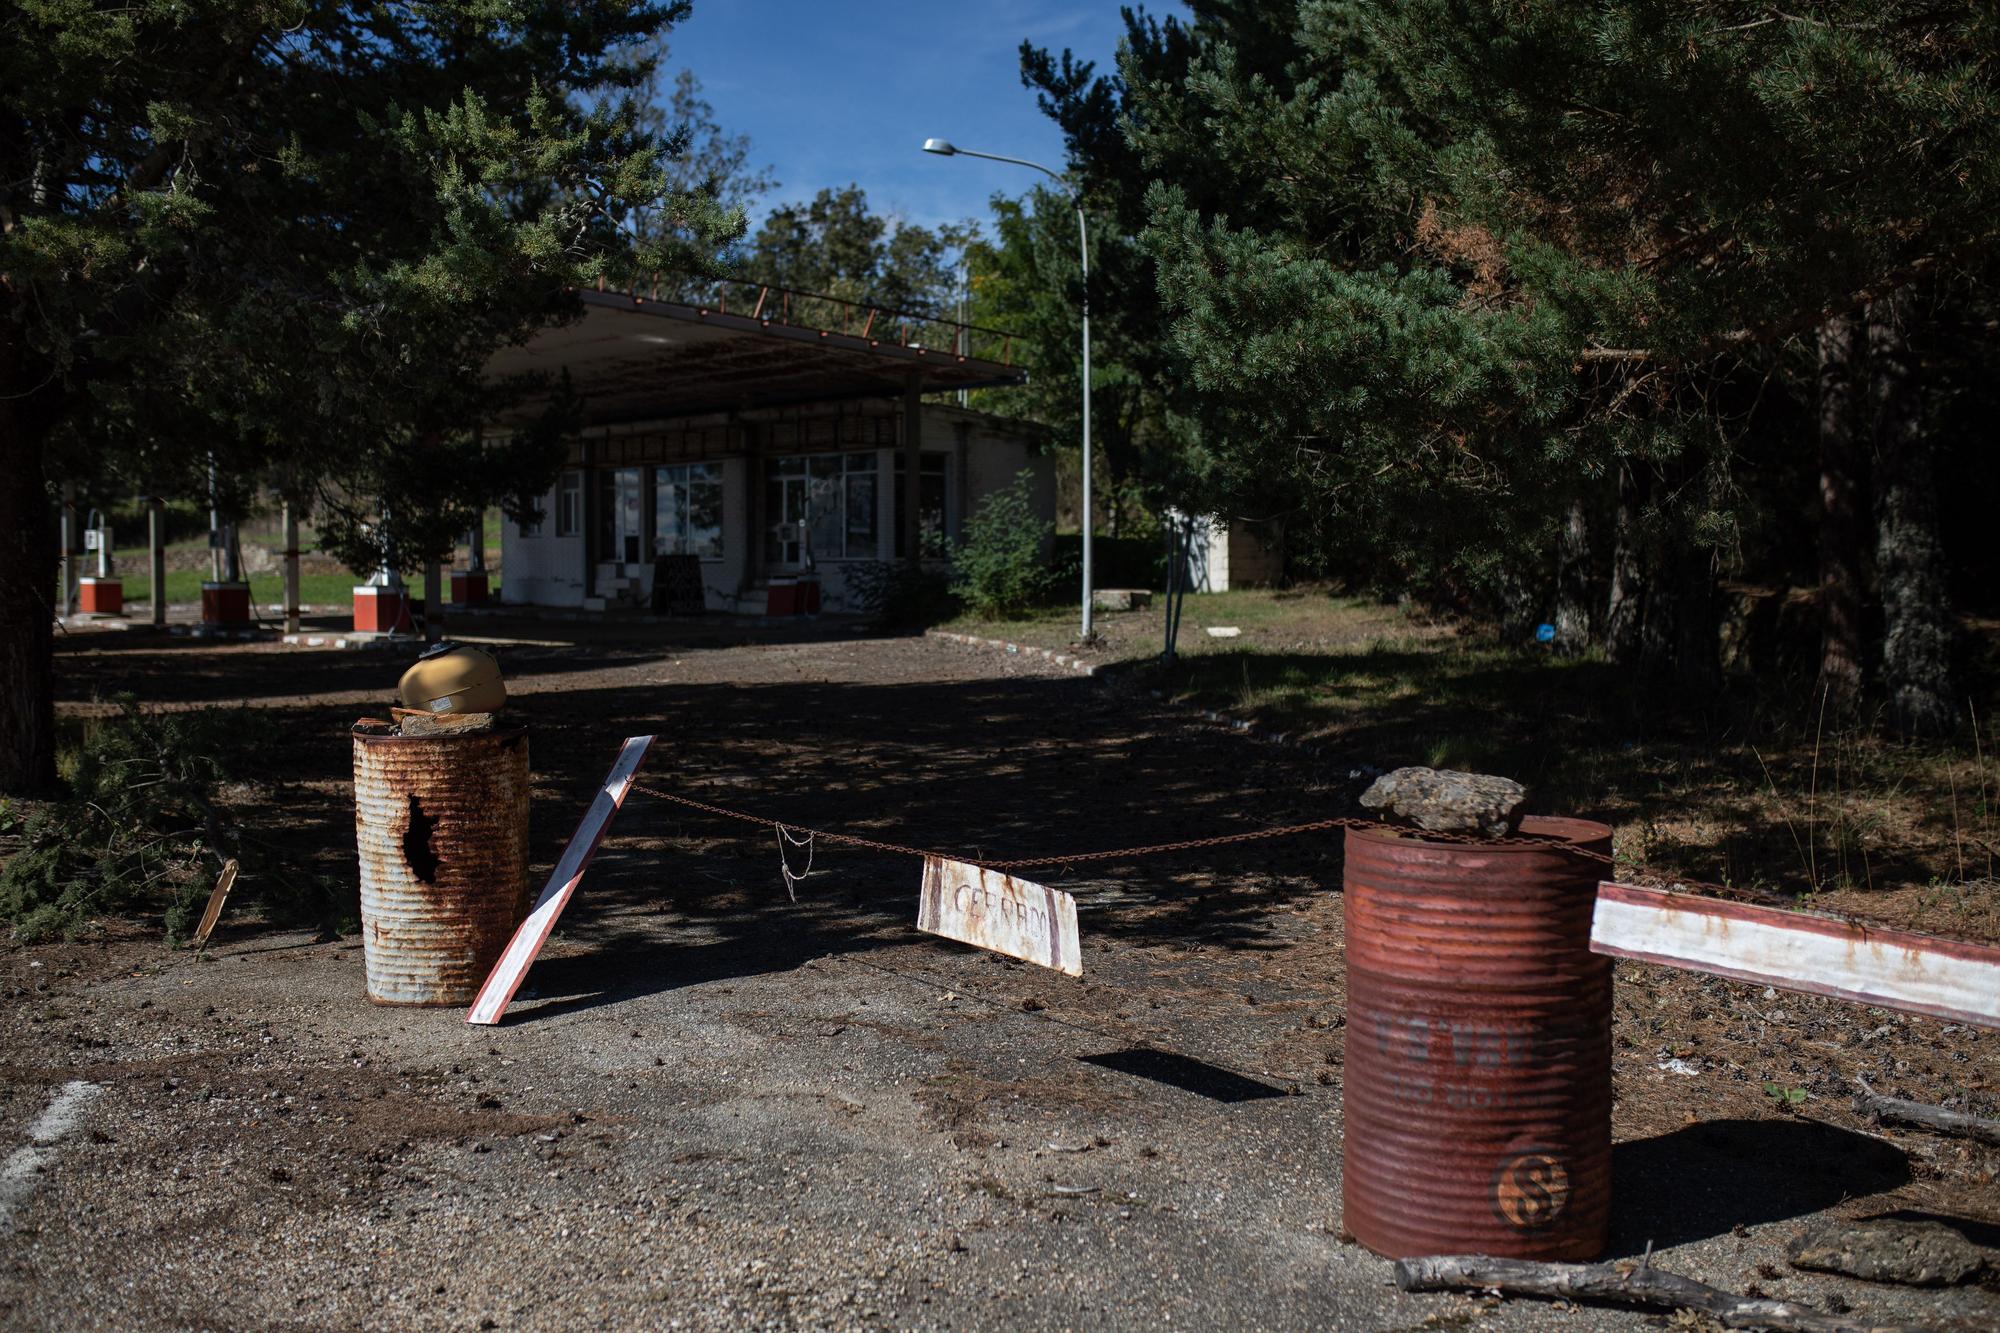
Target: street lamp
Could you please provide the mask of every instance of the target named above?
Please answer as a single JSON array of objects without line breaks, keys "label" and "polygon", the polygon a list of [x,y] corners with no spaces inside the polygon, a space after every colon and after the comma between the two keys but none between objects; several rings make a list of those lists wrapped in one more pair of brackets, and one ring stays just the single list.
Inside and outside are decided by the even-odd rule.
[{"label": "street lamp", "polygon": [[1086,643],[1094,637],[1093,616],[1091,398],[1087,227],[1080,193],[1055,171],[1034,161],[959,148],[944,139],[927,138],[922,145],[923,151],[943,156],[961,155],[1029,167],[1051,177],[1068,195],[1077,213],[1083,286],[1082,307],[1082,374],[1083,396],[1082,442],[1082,569],[1081,636]]}]

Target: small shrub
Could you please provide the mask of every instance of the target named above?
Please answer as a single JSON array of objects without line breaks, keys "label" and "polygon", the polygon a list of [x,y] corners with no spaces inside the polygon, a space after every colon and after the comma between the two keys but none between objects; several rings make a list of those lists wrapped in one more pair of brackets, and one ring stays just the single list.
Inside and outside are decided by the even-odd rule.
[{"label": "small shrub", "polygon": [[144,713],[130,695],[117,698],[118,714],[86,722],[79,742],[58,759],[69,793],[18,821],[19,846],[0,871],[0,917],[21,941],[76,935],[97,917],[133,910],[160,912],[171,938],[182,937],[213,883],[221,857],[237,856],[245,868],[269,860],[262,848],[248,843],[217,798],[230,758],[259,743],[268,727],[266,719],[228,710]]},{"label": "small shrub", "polygon": [[1044,548],[1052,533],[1054,524],[1035,515],[1032,490],[1032,472],[1022,471],[1008,488],[990,493],[973,516],[965,522],[965,535],[955,557],[953,588],[970,612],[989,620],[1020,614],[1045,598],[1054,578],[1044,559]]}]

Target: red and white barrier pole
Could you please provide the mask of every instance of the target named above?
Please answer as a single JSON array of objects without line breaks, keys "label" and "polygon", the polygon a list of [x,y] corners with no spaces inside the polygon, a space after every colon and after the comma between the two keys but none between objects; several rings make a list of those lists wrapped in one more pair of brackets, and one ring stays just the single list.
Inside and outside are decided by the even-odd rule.
[{"label": "red and white barrier pole", "polygon": [[1590,946],[1594,952],[1708,973],[1736,980],[1989,1027],[2000,1027],[2000,948],[1846,921],[1840,918],[1606,882],[1599,885]]},{"label": "red and white barrier pole", "polygon": [[479,991],[467,1016],[468,1024],[497,1025],[576,888],[625,797],[655,737],[649,735],[626,738],[618,758],[555,867],[542,892]]}]

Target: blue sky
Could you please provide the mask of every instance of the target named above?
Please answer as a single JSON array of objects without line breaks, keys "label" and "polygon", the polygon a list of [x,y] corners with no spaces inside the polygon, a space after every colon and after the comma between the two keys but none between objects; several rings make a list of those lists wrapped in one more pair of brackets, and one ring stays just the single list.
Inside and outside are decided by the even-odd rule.
[{"label": "blue sky", "polygon": [[1061,3],[1056,0],[929,0],[696,0],[691,18],[670,33],[671,66],[692,68],[724,128],[751,137],[753,162],[770,165],[779,183],[764,205],[810,198],[821,187],[859,183],[877,212],[925,225],[987,214],[987,201],[997,190],[1017,195],[1042,177],[1021,167],[921,153],[926,136],[1064,167],[1062,138],[1019,81],[1018,47],[1024,39],[1060,52],[1065,46],[1109,69],[1122,28],[1118,0]]}]

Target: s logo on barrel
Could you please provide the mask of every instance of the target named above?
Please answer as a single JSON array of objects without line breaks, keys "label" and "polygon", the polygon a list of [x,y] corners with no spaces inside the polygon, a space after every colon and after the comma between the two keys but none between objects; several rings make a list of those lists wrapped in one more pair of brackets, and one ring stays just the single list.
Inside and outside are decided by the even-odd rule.
[{"label": "s logo on barrel", "polygon": [[1506,1160],[1495,1173],[1492,1191],[1494,1212],[1502,1221],[1519,1230],[1534,1230],[1550,1225],[1563,1213],[1570,1196],[1569,1173],[1559,1157],[1543,1152],[1521,1153]]}]

